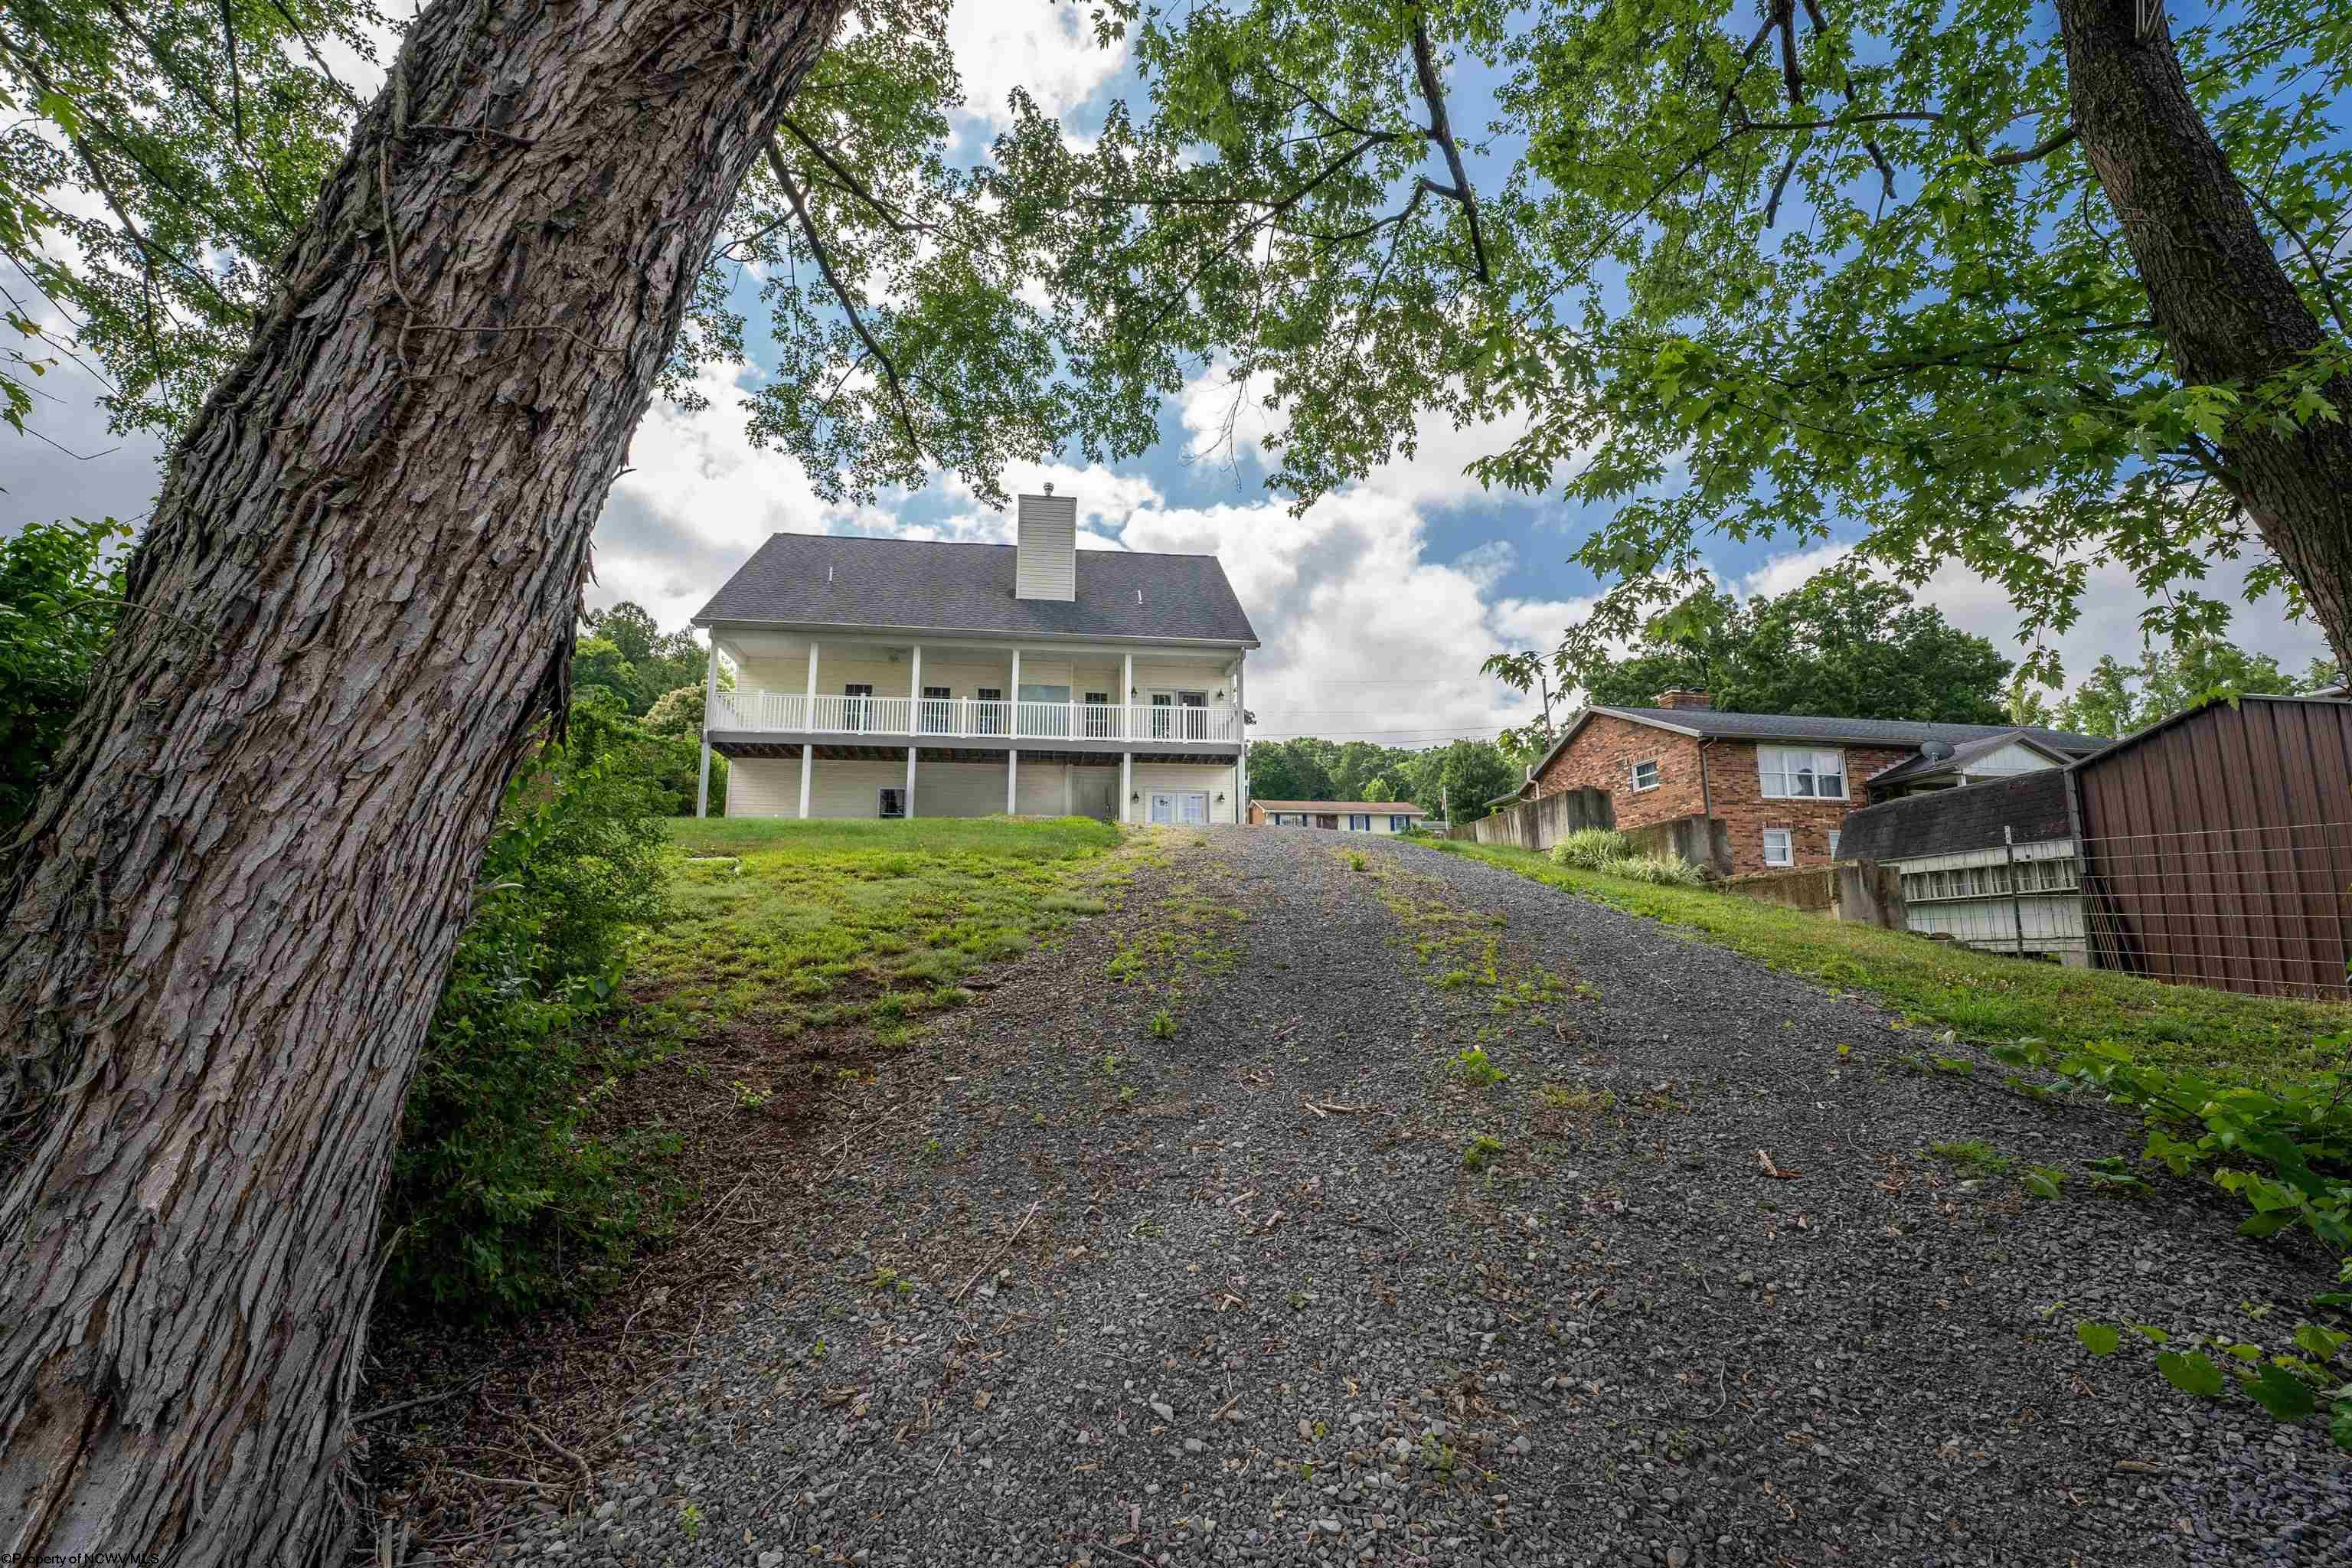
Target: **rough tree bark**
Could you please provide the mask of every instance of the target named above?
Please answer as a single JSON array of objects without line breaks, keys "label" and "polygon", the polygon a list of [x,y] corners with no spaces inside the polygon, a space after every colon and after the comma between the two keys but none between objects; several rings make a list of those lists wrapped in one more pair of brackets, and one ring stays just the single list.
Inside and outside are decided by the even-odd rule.
[{"label": "rough tree bark", "polygon": [[[2068,67],[2072,114],[2088,161],[2116,215],[2179,375],[2191,384],[2252,387],[2290,368],[2325,341],[2326,333],[2265,239],[2236,177],[2191,98],[2161,13],[2146,37],[2137,30],[2135,0],[2056,0]],[[2230,483],[2260,532],[2305,595],[2338,659],[2352,667],[2352,426],[2316,420],[2291,437],[2242,429],[2221,450]],[[2332,402],[2352,417],[2352,385],[2340,376],[2324,389]]]},{"label": "rough tree bark", "polygon": [[338,1471],[377,1262],[378,1200],[402,1103],[504,784],[538,718],[560,699],[591,531],[734,193],[836,22],[841,0],[440,0],[423,14],[287,267],[288,289],[176,450],[135,569],[130,612],[35,822],[0,932],[0,1121],[8,1131],[0,1226],[0,1542],[11,1553],[147,1552],[191,1565],[316,1561],[339,1544]]}]

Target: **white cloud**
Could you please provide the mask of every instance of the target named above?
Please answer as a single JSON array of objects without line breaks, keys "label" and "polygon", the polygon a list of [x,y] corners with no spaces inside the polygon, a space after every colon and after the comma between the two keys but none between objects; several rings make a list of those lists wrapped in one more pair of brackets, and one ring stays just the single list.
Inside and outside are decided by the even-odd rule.
[{"label": "white cloud", "polygon": [[1059,118],[1087,102],[1103,84],[1123,68],[1128,52],[1123,39],[1104,49],[1097,45],[1087,8],[1074,5],[1005,5],[1000,0],[967,0],[955,7],[948,25],[948,36],[967,99],[961,117],[976,122],[988,134],[1011,125],[1007,99],[1014,87],[1024,89],[1045,114]]}]

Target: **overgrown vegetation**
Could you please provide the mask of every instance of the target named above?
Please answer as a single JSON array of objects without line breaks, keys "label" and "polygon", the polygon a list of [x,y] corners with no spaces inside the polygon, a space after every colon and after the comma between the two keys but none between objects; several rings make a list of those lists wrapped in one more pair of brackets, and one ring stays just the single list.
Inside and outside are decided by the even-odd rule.
[{"label": "overgrown vegetation", "polygon": [[1646,885],[1603,873],[1558,867],[1531,851],[1458,841],[1438,841],[1431,848],[1486,861],[1528,878],[1665,923],[1778,968],[1840,988],[1874,994],[1916,1026],[1952,1031],[1958,1039],[1982,1043],[2036,1038],[2052,1047],[2080,1047],[2109,1039],[2131,1047],[2140,1061],[2250,1083],[2285,1082],[2324,1068],[2334,1059],[2315,1042],[2346,1027],[2347,1010],[2338,1005],[2168,984],[2115,973],[2032,963],[1893,931],[1808,915],[1741,897],[1697,889]]},{"label": "overgrown vegetation", "polygon": [[1568,835],[1548,853],[1551,862],[1559,866],[1603,873],[1617,878],[1664,886],[1698,887],[1706,880],[1701,869],[1675,856],[1639,853],[1630,835],[1612,829],[1581,827]]},{"label": "overgrown vegetation", "polygon": [[608,1034],[595,1026],[619,996],[630,931],[662,912],[664,837],[656,791],[633,763],[628,726],[599,703],[575,709],[565,745],[546,747],[509,786],[500,821],[483,860],[475,902],[408,1097],[386,1205],[386,1226],[397,1235],[384,1285],[389,1300],[457,1313],[530,1308],[599,1279],[598,1261],[618,1254],[645,1217],[647,1192],[625,1169],[643,1140],[591,1136],[583,1124],[625,1064]]},{"label": "overgrown vegetation", "polygon": [[8,858],[6,845],[28,815],[121,610],[123,584],[120,548],[131,531],[110,518],[96,521],[36,522],[0,541],[0,866]]}]

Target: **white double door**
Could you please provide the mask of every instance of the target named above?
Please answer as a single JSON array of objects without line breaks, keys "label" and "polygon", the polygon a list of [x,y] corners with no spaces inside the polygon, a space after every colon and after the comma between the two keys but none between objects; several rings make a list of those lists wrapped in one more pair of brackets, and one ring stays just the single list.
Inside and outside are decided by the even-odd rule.
[{"label": "white double door", "polygon": [[1208,822],[1209,795],[1207,791],[1170,792],[1155,791],[1149,795],[1149,822],[1153,825],[1180,826],[1205,826]]}]

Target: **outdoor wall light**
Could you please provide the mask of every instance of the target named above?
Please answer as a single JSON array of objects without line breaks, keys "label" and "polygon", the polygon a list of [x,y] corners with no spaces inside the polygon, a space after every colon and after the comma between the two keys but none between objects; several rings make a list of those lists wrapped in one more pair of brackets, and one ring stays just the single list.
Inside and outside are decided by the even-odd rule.
[{"label": "outdoor wall light", "polygon": [[1139,793],[1130,793],[1130,803],[1139,803],[1140,799]]},{"label": "outdoor wall light", "polygon": [[1223,804],[1226,801],[1226,795],[1222,791],[1216,795],[1215,799],[1216,803]]}]

